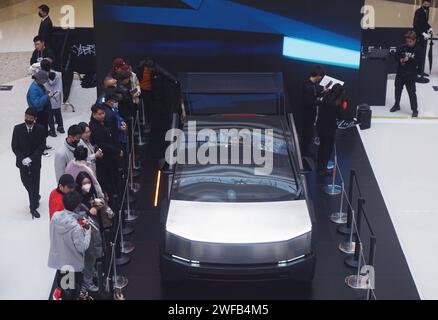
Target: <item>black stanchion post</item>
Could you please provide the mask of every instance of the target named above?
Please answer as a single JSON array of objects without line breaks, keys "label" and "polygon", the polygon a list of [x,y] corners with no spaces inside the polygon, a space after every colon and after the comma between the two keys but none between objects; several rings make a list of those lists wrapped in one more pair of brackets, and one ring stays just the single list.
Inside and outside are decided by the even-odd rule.
[{"label": "black stanchion post", "polygon": [[[356,246],[355,251],[353,256],[351,257],[346,258],[345,263],[348,266],[352,268],[358,268],[358,266],[360,262],[360,256],[362,248],[362,245],[360,237],[361,225],[362,218],[363,212],[363,206],[365,202],[364,199],[360,198],[358,200],[358,206],[356,222],[356,231],[355,240]],[[352,228],[354,228],[354,224],[352,224]]]},{"label": "black stanchion post", "polygon": [[371,235],[370,240],[370,244],[369,259],[369,263],[367,263],[371,266],[374,266],[375,260],[376,241],[376,237],[373,235]]},{"label": "black stanchion post", "polygon": [[[347,223],[338,227],[338,232],[345,235],[349,235],[351,232],[353,217],[353,211],[350,205],[348,206],[347,215]],[[353,204],[354,188],[354,184],[356,177],[356,173],[355,169],[351,169],[350,173],[349,182],[348,202],[352,205]],[[354,227],[353,229],[353,233],[355,233]]]},{"label": "black stanchion post", "polygon": [[122,232],[121,209],[123,209],[119,206],[121,206],[120,201],[118,197],[118,195],[114,195],[113,198],[114,203],[114,207],[117,208],[117,212],[114,217],[114,223],[113,225],[114,229],[114,233],[113,231],[115,238],[114,245],[116,265],[120,266],[125,265],[130,262],[130,258],[125,254],[122,253],[121,242],[121,238],[119,233]]},{"label": "black stanchion post", "polygon": [[102,261],[98,260],[96,264],[97,278],[98,283],[99,293],[103,293],[104,292],[103,287],[104,289],[103,280],[103,265]]},{"label": "black stanchion post", "polygon": [[[368,265],[374,268],[375,261],[376,243],[376,238],[373,234],[372,236],[371,234],[370,241],[369,260]],[[371,300],[375,296],[370,293],[374,290],[375,285],[375,281],[374,274],[370,275],[368,273],[368,282],[369,288],[367,294],[367,300]]]}]

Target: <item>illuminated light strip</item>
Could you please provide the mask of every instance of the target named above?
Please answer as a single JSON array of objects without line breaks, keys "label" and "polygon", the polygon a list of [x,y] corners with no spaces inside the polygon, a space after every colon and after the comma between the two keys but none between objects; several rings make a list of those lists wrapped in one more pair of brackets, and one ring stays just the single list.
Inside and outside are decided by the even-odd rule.
[{"label": "illuminated light strip", "polygon": [[289,37],[285,37],[283,43],[283,55],[287,57],[299,60],[332,65],[356,69],[359,69],[360,63],[360,52],[358,49],[357,51],[343,48],[306,40]]},{"label": "illuminated light strip", "polygon": [[155,194],[154,203],[154,207],[158,207],[158,201],[160,188],[161,176],[161,172],[159,169],[157,176],[157,180]]},{"label": "illuminated light strip", "polygon": [[172,258],[188,263],[189,263],[193,266],[195,267],[199,267],[200,266],[200,262],[199,261],[191,260],[184,258],[174,255],[170,255],[172,256]]},{"label": "illuminated light strip", "polygon": [[287,264],[300,259],[305,257],[305,255],[300,255],[302,256],[299,256],[295,258],[288,260],[283,261],[279,261],[278,264],[280,266],[286,266]]}]

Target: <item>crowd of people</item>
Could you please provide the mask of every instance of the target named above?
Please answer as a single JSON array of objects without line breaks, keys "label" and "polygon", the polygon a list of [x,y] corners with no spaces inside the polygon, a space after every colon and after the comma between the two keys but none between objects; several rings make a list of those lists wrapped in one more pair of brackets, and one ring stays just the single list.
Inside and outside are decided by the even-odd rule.
[{"label": "crowd of people", "polygon": [[[112,67],[102,82],[103,90],[91,108],[89,121],[71,125],[66,132],[62,115],[62,76],[51,68],[56,57],[50,48],[52,29],[48,7],[44,5],[38,8],[42,20],[39,35],[34,38],[35,50],[30,61],[33,81],[27,93],[27,109],[24,115],[24,123],[18,124],[14,129],[12,140],[12,149],[16,157],[16,165],[19,170],[22,182],[28,193],[30,214],[33,220],[42,217],[38,211],[40,203],[40,181],[42,158],[52,148],[46,144],[47,137],[67,134],[63,144],[55,153],[54,168],[57,184],[49,196],[50,239],[49,267],[57,270],[56,282],[58,286],[55,297],[63,299],[87,299],[100,289],[96,284],[96,263],[110,253],[105,240],[111,237],[114,232],[113,217],[123,204],[118,203],[124,191],[124,186],[129,175],[135,123],[141,105],[147,110],[149,123],[153,126],[160,123],[159,114],[153,106],[152,80],[158,75],[177,83],[175,78],[148,58],[134,68],[122,58],[114,59]],[[301,146],[304,159],[311,159],[313,155],[310,149],[315,137],[319,136],[318,171],[319,175],[329,175],[328,162],[333,152],[339,114],[345,105],[345,91],[342,85],[323,88],[319,85],[326,71],[320,66],[315,66],[302,88],[302,125]],[[63,282],[67,274],[73,277],[73,283],[66,287]],[[185,111],[183,107],[177,111],[185,119]]]},{"label": "crowd of people", "polygon": [[24,113],[24,122],[15,126],[11,143],[23,185],[27,191],[29,199],[29,208],[32,219],[40,219],[40,182],[42,159],[52,147],[47,145],[47,137],[55,137],[59,134],[66,136],[62,146],[56,150],[54,158],[54,168],[57,184],[49,195],[50,246],[48,266],[57,271],[56,278],[57,288],[54,294],[55,299],[88,299],[101,289],[96,284],[96,264],[112,253],[107,240],[114,237],[115,229],[114,212],[119,212],[123,205],[121,201],[129,174],[135,126],[140,110],[147,110],[148,121],[152,123],[153,113],[152,83],[158,74],[176,83],[176,79],[151,60],[147,59],[134,68],[122,58],[116,58],[111,69],[103,82],[103,91],[91,107],[89,121],[74,124],[65,129],[62,113],[62,75],[52,69],[56,57],[51,48],[53,28],[49,15],[49,6],[43,5],[38,8],[41,24],[38,35],[34,39],[35,50],[30,61],[30,68],[33,81],[28,90],[26,98],[28,106]]}]

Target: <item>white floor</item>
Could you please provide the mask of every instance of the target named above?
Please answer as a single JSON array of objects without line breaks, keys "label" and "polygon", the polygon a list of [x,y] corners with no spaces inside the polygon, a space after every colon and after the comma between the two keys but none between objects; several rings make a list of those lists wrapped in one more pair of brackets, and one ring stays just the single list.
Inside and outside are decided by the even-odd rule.
[{"label": "white floor", "polygon": [[[57,186],[54,175],[53,152],[51,157],[44,157],[41,179],[41,206],[39,210],[43,218],[32,221],[28,208],[28,200],[26,192],[21,183],[18,170],[15,166],[15,159],[10,147],[13,125],[23,122],[24,112],[27,107],[25,97],[28,86],[31,80],[27,78],[11,82],[14,87],[12,92],[0,91],[0,104],[2,108],[2,126],[0,126],[0,174],[1,182],[0,203],[4,204],[0,225],[0,252],[2,256],[0,260],[0,299],[48,299],[55,272],[47,267],[47,260],[49,247],[48,226],[48,199],[50,191]],[[74,82],[70,101],[76,106],[76,112],[64,112],[65,127],[75,123],[89,120],[90,114],[89,110],[96,97],[96,89],[81,89],[78,80]],[[49,138],[47,143],[56,149],[62,144],[65,137],[60,135],[56,138]]]},{"label": "white floor", "polygon": [[391,120],[375,119],[371,130],[361,131],[361,136],[384,198],[414,279],[422,299],[438,299],[438,207],[437,203],[438,181],[438,150],[436,146],[436,138],[438,134],[438,120]]},{"label": "white floor", "polygon": [[[438,86],[438,51],[435,45],[434,56],[434,62],[432,70],[429,77],[430,81],[428,84],[417,84],[417,91],[419,110],[419,117],[426,119],[438,119],[438,91],[434,91],[433,86]],[[388,77],[387,93],[385,106],[373,106],[372,108],[374,117],[383,118],[410,118],[412,115],[409,99],[406,89],[403,92],[401,103],[401,111],[394,113],[389,112],[390,108],[394,105],[395,100],[394,95],[395,88],[394,86],[395,74],[390,74]],[[426,72],[429,73],[429,64],[427,59],[426,64]]]},{"label": "white floor", "polygon": [[[438,86],[438,51],[434,50],[434,57],[435,65],[430,75],[430,84],[417,84],[417,93],[419,105],[419,119],[413,119],[408,96],[406,90],[403,93],[401,104],[402,110],[396,113],[390,113],[389,109],[394,105],[394,83],[395,75],[388,75],[388,81],[386,106],[373,106],[373,125],[371,130],[361,132],[362,139],[397,233],[419,293],[422,299],[438,299],[438,236],[438,209],[436,192],[438,191],[438,150],[435,142],[438,135],[438,92],[433,90],[433,86]],[[426,68],[428,73],[429,68],[427,63]]]},{"label": "white floor", "polygon": [[[419,117],[426,119],[438,119],[438,91],[434,91],[433,86],[438,86],[438,75],[434,71],[430,78],[430,83],[426,84],[417,84],[417,91],[419,110]],[[394,105],[395,100],[394,95],[394,85],[395,75],[391,73],[388,77],[387,97],[385,106],[372,106],[373,113],[373,117],[394,118],[410,118],[412,114],[408,95],[405,89],[403,92],[401,103],[401,111],[394,113],[389,112],[390,108]]]}]

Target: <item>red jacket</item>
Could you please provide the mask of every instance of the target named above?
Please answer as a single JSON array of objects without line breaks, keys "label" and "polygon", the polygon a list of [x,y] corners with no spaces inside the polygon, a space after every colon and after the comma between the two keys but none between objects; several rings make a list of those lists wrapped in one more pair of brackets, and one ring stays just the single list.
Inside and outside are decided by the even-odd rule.
[{"label": "red jacket", "polygon": [[50,221],[52,218],[54,213],[59,211],[63,211],[65,209],[63,203],[63,195],[58,189],[54,189],[50,194],[49,201],[49,209]]}]

